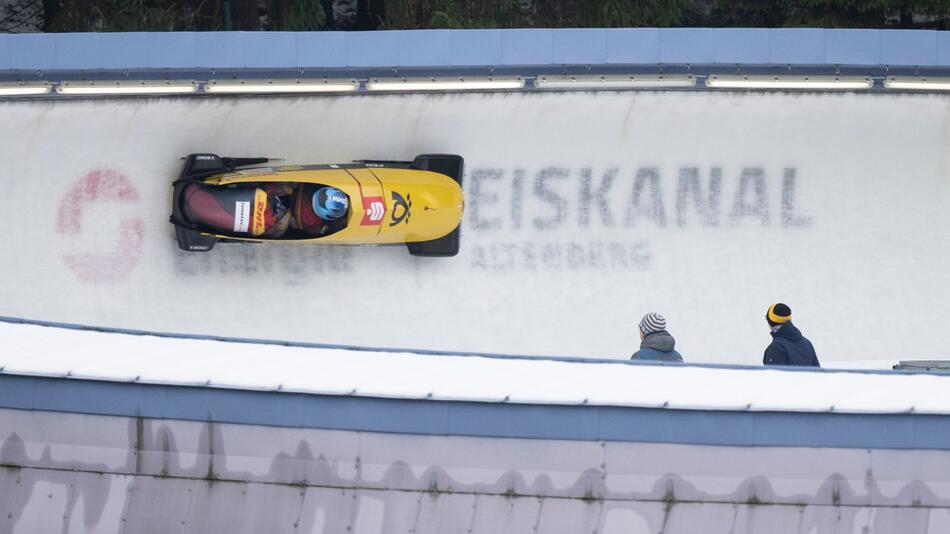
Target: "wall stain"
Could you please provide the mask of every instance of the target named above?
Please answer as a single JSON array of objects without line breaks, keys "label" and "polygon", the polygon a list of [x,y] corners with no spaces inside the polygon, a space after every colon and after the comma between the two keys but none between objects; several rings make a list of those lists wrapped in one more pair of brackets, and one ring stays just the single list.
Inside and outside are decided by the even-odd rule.
[{"label": "wall stain", "polygon": [[[144,528],[178,530],[185,524],[213,529],[222,528],[212,520],[255,525],[283,525],[295,532],[310,532],[320,520],[324,532],[353,532],[365,499],[382,501],[382,534],[421,525],[423,508],[457,510],[454,506],[471,507],[472,514],[457,518],[460,528],[472,528],[481,510],[491,510],[492,502],[507,502],[511,514],[523,513],[528,502],[537,502],[534,529],[565,502],[582,503],[584,530],[601,532],[606,516],[615,509],[632,510],[642,516],[653,532],[672,534],[671,519],[696,504],[733,507],[727,528],[737,533],[738,510],[751,506],[759,518],[773,510],[791,507],[798,509],[802,532],[827,528],[828,510],[836,510],[833,519],[839,530],[852,531],[860,512],[873,509],[873,532],[913,525],[902,532],[925,532],[932,509],[950,509],[950,499],[937,496],[923,481],[909,481],[893,496],[884,495],[868,471],[858,495],[843,476],[832,472],[812,494],[779,495],[765,476],[744,478],[731,492],[718,494],[701,491],[687,479],[671,472],[660,476],[646,492],[609,490],[605,469],[589,468],[580,473],[572,484],[559,487],[545,472],[528,479],[516,469],[507,469],[493,482],[461,482],[452,478],[442,466],[429,466],[417,475],[409,464],[395,460],[377,480],[365,480],[360,455],[355,476],[341,476],[341,465],[318,452],[324,445],[311,439],[299,439],[294,450],[275,454],[265,475],[228,468],[229,447],[220,424],[200,423],[194,461],[184,461],[172,423],[139,417],[128,419],[127,458],[122,466],[55,459],[49,444],[36,456],[29,455],[23,439],[15,432],[7,433],[0,447],[0,511],[9,510],[7,519],[0,517],[0,533],[14,532],[28,504],[46,495],[36,495],[37,483],[63,486],[68,493],[64,511],[50,510],[51,519],[61,512],[60,532],[68,533],[76,505],[81,501],[84,529],[108,530],[108,525],[98,525],[110,500],[122,499],[123,520],[115,528],[133,533]],[[132,477],[129,488],[112,485],[123,477]],[[405,506],[415,507],[407,518]],[[870,455],[871,451],[863,450],[854,454]]]}]

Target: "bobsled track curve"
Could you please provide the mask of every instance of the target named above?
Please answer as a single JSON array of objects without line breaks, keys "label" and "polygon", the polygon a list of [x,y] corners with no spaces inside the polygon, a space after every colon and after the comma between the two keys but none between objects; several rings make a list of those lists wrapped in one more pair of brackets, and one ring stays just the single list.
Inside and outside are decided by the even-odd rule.
[{"label": "bobsled track curve", "polygon": [[[892,95],[672,92],[611,93],[398,95],[327,97],[130,99],[1,102],[0,108],[4,237],[0,315],[102,326],[381,347],[624,358],[637,346],[636,320],[649,310],[665,313],[681,352],[691,361],[756,363],[768,338],[763,316],[769,302],[786,301],[825,361],[947,356],[943,330],[950,286],[945,283],[950,222],[947,151],[950,147],[950,98],[938,95]],[[447,259],[412,258],[403,247],[353,248],[220,245],[208,254],[179,252],[169,220],[171,187],[184,155],[195,152],[280,157],[288,163],[331,163],[363,158],[405,160],[422,153],[458,153],[466,158],[466,211],[460,255]]]}]

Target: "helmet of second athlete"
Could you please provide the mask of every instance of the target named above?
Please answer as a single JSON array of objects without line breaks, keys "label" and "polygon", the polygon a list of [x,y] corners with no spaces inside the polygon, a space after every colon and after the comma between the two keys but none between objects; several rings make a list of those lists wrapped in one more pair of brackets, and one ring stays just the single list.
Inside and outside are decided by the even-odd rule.
[{"label": "helmet of second athlete", "polygon": [[312,201],[312,206],[315,213],[321,218],[325,220],[333,220],[341,218],[346,214],[348,207],[348,198],[345,193],[334,187],[327,186],[319,189],[313,194]]}]

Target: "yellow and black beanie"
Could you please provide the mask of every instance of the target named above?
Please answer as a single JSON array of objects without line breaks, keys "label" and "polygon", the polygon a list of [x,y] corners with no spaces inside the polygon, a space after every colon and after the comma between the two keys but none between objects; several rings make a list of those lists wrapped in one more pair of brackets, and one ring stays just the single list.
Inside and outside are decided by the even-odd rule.
[{"label": "yellow and black beanie", "polygon": [[766,314],[766,318],[770,326],[776,326],[787,322],[791,320],[791,310],[785,303],[776,303],[769,307]]}]

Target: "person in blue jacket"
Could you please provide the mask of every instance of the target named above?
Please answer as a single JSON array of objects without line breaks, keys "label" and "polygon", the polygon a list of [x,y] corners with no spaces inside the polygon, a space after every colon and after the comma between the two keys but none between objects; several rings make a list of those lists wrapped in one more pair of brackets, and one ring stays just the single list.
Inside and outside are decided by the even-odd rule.
[{"label": "person in blue jacket", "polygon": [[769,307],[766,314],[766,318],[771,330],[772,341],[764,352],[763,365],[807,366],[821,367],[812,343],[791,323],[792,316],[790,308],[785,303],[776,303]]},{"label": "person in blue jacket", "polygon": [[675,350],[675,340],[668,332],[665,318],[658,313],[652,312],[647,314],[641,319],[639,326],[641,343],[640,349],[632,355],[631,359],[649,361],[674,362],[682,363],[683,359],[680,353]]}]

